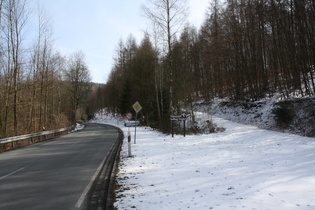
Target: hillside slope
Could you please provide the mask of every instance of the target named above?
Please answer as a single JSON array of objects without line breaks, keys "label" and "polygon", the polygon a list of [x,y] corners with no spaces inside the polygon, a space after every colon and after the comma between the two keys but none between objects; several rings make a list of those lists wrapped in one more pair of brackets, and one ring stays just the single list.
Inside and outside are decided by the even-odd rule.
[{"label": "hillside slope", "polygon": [[198,111],[208,112],[216,116],[222,117],[228,120],[249,125],[254,125],[260,128],[277,131],[302,135],[302,136],[315,137],[315,97],[303,98],[297,98],[286,100],[280,100],[278,96],[275,97],[258,101],[252,102],[235,101],[219,99],[195,103],[193,110]]},{"label": "hillside slope", "polygon": [[[298,209],[314,209],[315,205],[314,197],[315,193],[314,186],[315,155],[314,151],[315,145],[314,138],[302,137],[297,135],[281,133],[257,128],[258,127],[239,124],[216,117],[211,118],[218,126],[226,128],[225,132],[199,135],[187,135],[185,139],[181,134],[174,136],[163,134],[146,127],[137,127],[137,143],[133,143],[133,128],[123,127],[123,121],[104,115],[94,121],[98,123],[112,123],[121,127],[126,135],[130,129],[132,138],[131,149],[132,157],[128,156],[128,144],[126,139],[123,144],[120,158],[119,169],[116,179],[117,183],[115,208],[120,209],[147,209],[154,210],[165,209],[169,210],[178,209],[283,209],[287,210]],[[208,118],[207,114],[196,112],[196,118],[203,120]]]}]

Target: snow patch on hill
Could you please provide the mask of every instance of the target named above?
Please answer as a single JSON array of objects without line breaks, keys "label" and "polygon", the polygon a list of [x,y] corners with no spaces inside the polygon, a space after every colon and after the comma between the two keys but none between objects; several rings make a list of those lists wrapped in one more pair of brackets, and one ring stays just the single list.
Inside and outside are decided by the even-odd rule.
[{"label": "snow patch on hill", "polygon": [[[200,111],[212,114],[234,122],[238,122],[243,124],[256,126],[260,128],[271,130],[297,134],[310,137],[315,136],[315,97],[305,98],[298,98],[286,100],[280,100],[280,96],[273,96],[275,97],[253,102],[233,101],[225,99],[218,99],[211,101],[198,102],[194,104],[194,111]],[[287,114],[292,114],[292,121],[285,123],[277,122],[275,114],[273,113],[273,109],[281,107],[287,108]]]}]

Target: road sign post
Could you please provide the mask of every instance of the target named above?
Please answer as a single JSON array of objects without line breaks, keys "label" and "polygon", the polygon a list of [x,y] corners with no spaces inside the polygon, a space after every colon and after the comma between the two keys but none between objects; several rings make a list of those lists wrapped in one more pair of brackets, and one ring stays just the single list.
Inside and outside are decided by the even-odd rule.
[{"label": "road sign post", "polygon": [[130,128],[128,128],[128,157],[129,157],[133,156],[131,154],[131,139],[130,132]]},{"label": "road sign post", "polygon": [[185,114],[183,114],[179,116],[171,116],[171,125],[172,133],[172,137],[174,137],[174,121],[183,121],[184,124],[183,133],[184,138],[186,135],[186,120],[188,116]]},{"label": "road sign post", "polygon": [[[129,157],[133,156],[131,154],[131,138],[130,131],[130,127],[128,127],[128,157]],[[127,119],[130,120],[132,119],[132,113],[127,113],[126,116]]]},{"label": "road sign post", "polygon": [[134,106],[132,106],[136,113],[135,122],[135,131],[134,140],[134,144],[136,144],[136,134],[137,120],[137,115],[138,113],[142,108],[139,102],[137,100],[137,102],[132,105]]}]

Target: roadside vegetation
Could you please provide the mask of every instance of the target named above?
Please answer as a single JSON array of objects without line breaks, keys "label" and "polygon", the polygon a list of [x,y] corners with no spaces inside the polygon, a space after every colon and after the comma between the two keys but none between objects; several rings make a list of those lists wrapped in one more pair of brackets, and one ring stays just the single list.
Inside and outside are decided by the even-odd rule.
[{"label": "roadside vegetation", "polygon": [[[315,31],[315,8],[312,0],[295,1],[291,0],[277,1],[248,0],[222,1],[215,0],[210,2],[203,25],[198,29],[188,23],[179,25],[168,20],[169,15],[184,18],[185,14],[179,9],[184,6],[178,1],[158,1],[154,4],[148,0],[143,14],[152,22],[152,30],[145,34],[141,43],[137,43],[132,35],[125,41],[121,40],[117,45],[113,68],[106,84],[98,88],[93,97],[94,102],[91,109],[96,111],[106,107],[113,112],[123,116],[127,113],[132,111],[132,104],[138,100],[143,108],[140,114],[144,121],[145,125],[153,127],[165,132],[170,132],[170,115],[179,115],[184,111],[194,119],[194,111],[193,107],[196,102],[210,102],[215,99],[227,99],[229,103],[249,106],[264,99],[271,99],[276,95],[281,102],[272,111],[277,122],[277,127],[287,127],[290,123],[299,124],[294,119],[296,108],[291,104],[299,104],[307,100],[312,101],[315,91],[315,40],[313,35]],[[305,112],[315,113],[311,105]],[[169,7],[171,5],[179,5],[175,8]],[[158,22],[156,18],[167,21]],[[313,113],[309,117],[314,117]]]},{"label": "roadside vegetation", "polygon": [[51,22],[46,12],[40,8],[30,8],[29,0],[0,0],[0,112],[0,138],[13,136],[66,127],[73,125],[76,119],[85,118],[85,108],[84,104],[89,93],[91,80],[89,74],[89,70],[86,64],[84,53],[80,51],[68,56],[63,55],[54,48],[54,41]]},{"label": "roadside vegetation", "polygon": [[[63,55],[54,48],[53,34],[50,20],[43,9],[29,9],[29,0],[0,0],[0,138],[69,126],[77,120],[85,120],[93,118],[94,114],[105,108],[118,115],[124,116],[129,112],[133,112],[132,106],[137,100],[143,107],[138,117],[144,124],[168,133],[171,127],[170,116],[185,113],[194,121],[194,104],[204,102],[210,102],[216,99],[225,99],[231,103],[253,103],[279,96],[279,104],[271,110],[279,128],[300,124],[295,117],[300,112],[308,113],[312,123],[314,114],[312,106],[307,106],[305,111],[299,109],[293,104],[303,104],[305,100],[311,101],[315,94],[315,24],[315,8],[313,0],[285,0],[281,1],[261,0],[209,1],[209,7],[205,8],[206,14],[204,21],[199,29],[187,22],[187,1],[181,0],[158,1],[147,0],[141,11],[150,23],[139,44],[131,33],[127,40],[121,40],[114,55],[114,63],[106,84],[92,84],[84,54],[79,50],[71,55]],[[30,27],[33,34],[28,34]]]}]

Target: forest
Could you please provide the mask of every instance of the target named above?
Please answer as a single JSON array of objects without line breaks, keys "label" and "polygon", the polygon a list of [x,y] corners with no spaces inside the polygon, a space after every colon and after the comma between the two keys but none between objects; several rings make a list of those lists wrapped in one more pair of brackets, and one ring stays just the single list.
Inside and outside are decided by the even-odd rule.
[{"label": "forest", "polygon": [[[70,126],[78,119],[88,120],[96,112],[107,108],[110,112],[122,115],[132,111],[132,105],[137,101],[142,105],[140,116],[144,124],[168,132],[170,124],[170,116],[181,114],[183,108],[192,111],[193,103],[197,101],[210,101],[216,98],[226,98],[239,101],[254,101],[280,94],[282,98],[315,96],[315,2],[311,0],[215,0],[209,1],[204,21],[199,29],[187,22],[187,0],[148,0],[141,12],[151,22],[149,30],[145,32],[139,44],[131,33],[127,40],[120,40],[114,55],[114,63],[106,84],[92,84],[85,58],[84,52],[78,51],[70,56],[63,55],[54,48],[53,32],[50,20],[42,8],[30,9],[27,0],[0,0],[0,138]],[[26,35],[30,27],[34,28],[31,39],[26,39]]]},{"label": "forest", "polygon": [[[74,123],[79,113],[78,110],[83,109],[87,97],[91,86],[90,81],[89,71],[85,61],[85,56],[83,52],[79,51],[67,57],[54,49],[53,39],[52,26],[46,12],[41,8],[30,8],[28,0],[0,0],[0,112],[0,139],[7,137],[67,127]],[[27,33],[30,27],[35,33],[30,39]]]},{"label": "forest", "polygon": [[[144,8],[144,13],[152,22],[152,32],[145,34],[140,44],[136,43],[135,39],[131,34],[126,41],[121,40],[118,44],[115,56],[115,63],[106,84],[102,86],[91,96],[94,103],[90,110],[99,110],[106,107],[111,111],[123,115],[128,112],[132,112],[132,105],[135,101],[139,101],[143,108],[141,112],[145,124],[166,131],[169,127],[170,115],[180,114],[183,107],[192,107],[193,102],[203,100],[209,101],[215,98],[228,98],[232,100],[253,101],[279,94],[284,98],[314,96],[315,90],[315,2],[311,0],[230,0],[222,1],[214,0],[210,2],[206,17],[199,30],[186,23],[178,30],[178,20],[172,24],[172,17],[178,16],[185,19],[180,1],[147,1],[157,8]],[[176,4],[175,8],[169,7]]]}]

